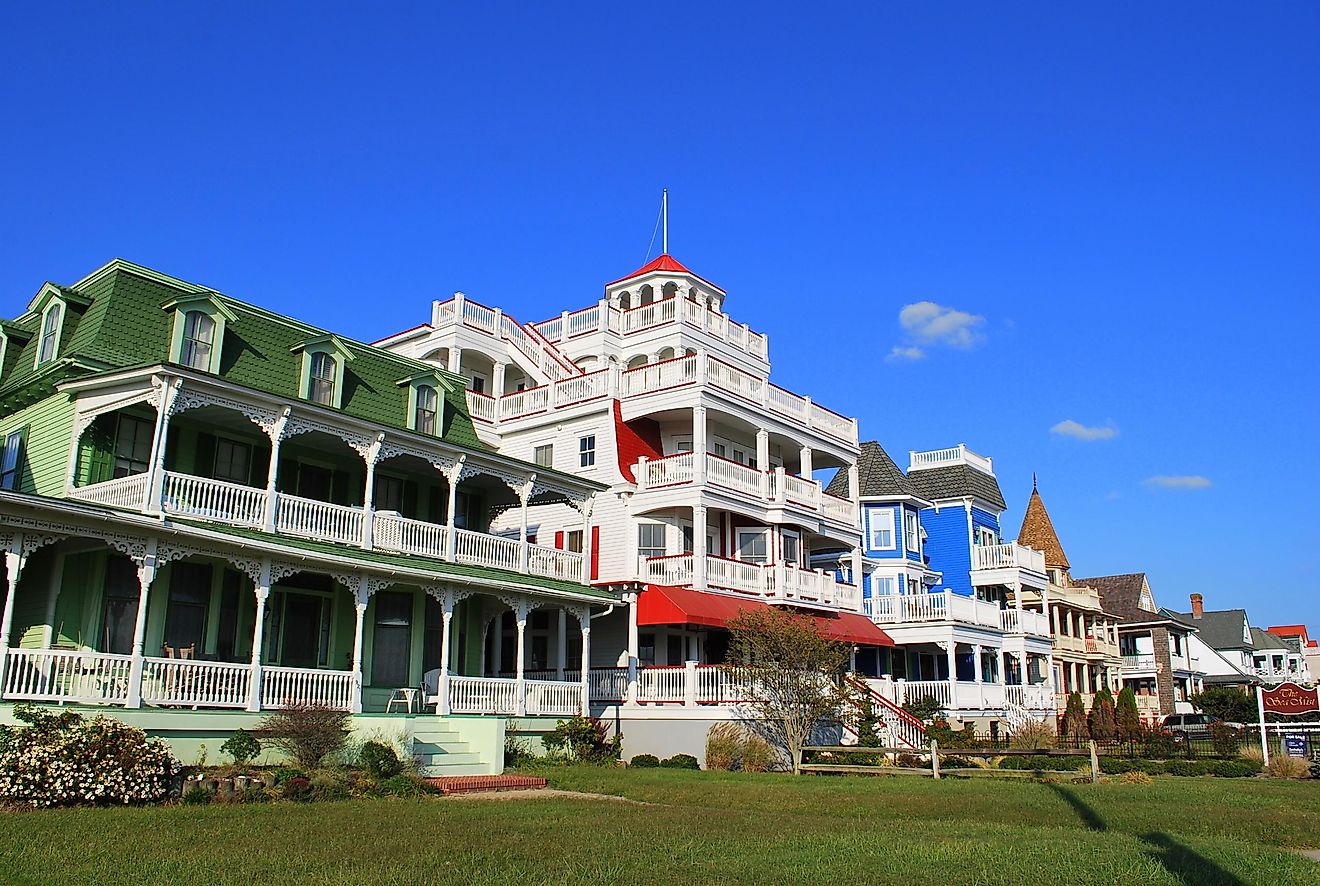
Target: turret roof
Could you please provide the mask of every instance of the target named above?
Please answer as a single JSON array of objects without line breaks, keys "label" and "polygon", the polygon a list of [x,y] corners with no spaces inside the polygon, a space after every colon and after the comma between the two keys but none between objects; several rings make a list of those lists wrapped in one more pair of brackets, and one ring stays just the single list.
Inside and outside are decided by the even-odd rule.
[{"label": "turret roof", "polygon": [[1038,490],[1034,486],[1031,494],[1017,539],[1019,543],[1043,552],[1047,566],[1068,569],[1070,565]]},{"label": "turret roof", "polygon": [[724,290],[712,282],[696,274],[681,263],[665,252],[658,257],[629,274],[606,284],[606,288],[649,274],[658,272],[684,274],[694,278],[700,280],[723,294]]},{"label": "turret roof", "polygon": [[[860,496],[914,496],[915,492],[908,478],[877,441],[869,441],[861,444],[857,465]],[[845,498],[849,497],[847,468],[840,468],[826,489],[829,494]]]}]

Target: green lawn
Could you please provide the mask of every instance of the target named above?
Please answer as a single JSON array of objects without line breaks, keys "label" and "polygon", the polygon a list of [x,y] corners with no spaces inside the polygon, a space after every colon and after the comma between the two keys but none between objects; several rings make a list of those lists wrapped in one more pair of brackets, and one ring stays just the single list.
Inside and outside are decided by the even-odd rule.
[{"label": "green lawn", "polygon": [[420,800],[360,800],[312,805],[220,806],[30,812],[0,815],[0,883],[301,883],[658,883],[803,882],[960,884],[974,883],[1320,884],[1320,866],[1289,850],[1320,847],[1320,784],[1303,782],[1165,777],[1148,786],[1113,783],[1095,786],[984,779],[837,778],[578,768],[547,770],[552,787],[624,796],[640,803],[590,799]]}]

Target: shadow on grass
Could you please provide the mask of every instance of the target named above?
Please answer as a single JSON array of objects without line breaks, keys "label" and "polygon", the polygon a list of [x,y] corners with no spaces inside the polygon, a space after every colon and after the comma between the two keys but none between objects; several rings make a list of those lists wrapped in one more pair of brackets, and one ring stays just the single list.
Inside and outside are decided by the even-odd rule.
[{"label": "shadow on grass", "polygon": [[[1244,881],[1199,853],[1183,845],[1166,833],[1153,832],[1138,836],[1147,846],[1147,854],[1158,862],[1180,882],[1189,886],[1247,886]],[[1072,789],[1062,785],[1047,782],[1046,787],[1056,794],[1071,806],[1088,830],[1100,832],[1107,831],[1108,827],[1103,818]]]}]

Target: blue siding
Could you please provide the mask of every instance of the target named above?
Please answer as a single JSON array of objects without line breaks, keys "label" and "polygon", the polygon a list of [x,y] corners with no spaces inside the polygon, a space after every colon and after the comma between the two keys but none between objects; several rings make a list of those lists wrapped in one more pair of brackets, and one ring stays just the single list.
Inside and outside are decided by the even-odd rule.
[{"label": "blue siding", "polygon": [[[900,508],[893,504],[863,504],[865,517],[863,529],[865,533],[864,541],[866,556],[876,559],[899,559],[903,557]],[[874,515],[886,511],[894,516],[894,547],[889,549],[871,549],[871,521]]]},{"label": "blue siding", "polygon": [[962,506],[951,506],[936,510],[932,508],[923,509],[920,513],[920,523],[927,531],[926,553],[929,558],[931,569],[943,573],[943,580],[934,590],[946,588],[965,596],[972,596],[974,592],[970,579],[971,557],[967,513]]},{"label": "blue siding", "polygon": [[994,531],[996,535],[1002,537],[998,515],[992,512],[987,512],[973,506],[972,513],[973,527],[985,527]]}]

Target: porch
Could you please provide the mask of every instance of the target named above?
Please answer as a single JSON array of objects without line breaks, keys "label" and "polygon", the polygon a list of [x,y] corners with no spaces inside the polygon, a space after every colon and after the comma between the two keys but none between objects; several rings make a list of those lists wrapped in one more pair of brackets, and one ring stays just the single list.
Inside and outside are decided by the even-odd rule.
[{"label": "porch", "polygon": [[863,601],[865,613],[878,624],[885,625],[933,623],[957,623],[995,629],[1004,633],[1025,634],[1042,637],[1050,636],[1049,622],[1041,613],[1024,609],[1002,608],[996,603],[958,594],[951,591],[936,592],[868,597]]},{"label": "porch", "polygon": [[641,582],[663,586],[708,587],[749,595],[763,601],[856,610],[860,601],[860,592],[856,586],[839,582],[833,574],[820,570],[810,570],[786,563],[757,563],[709,555],[701,557],[687,553],[674,555],[640,558],[638,574]]}]

